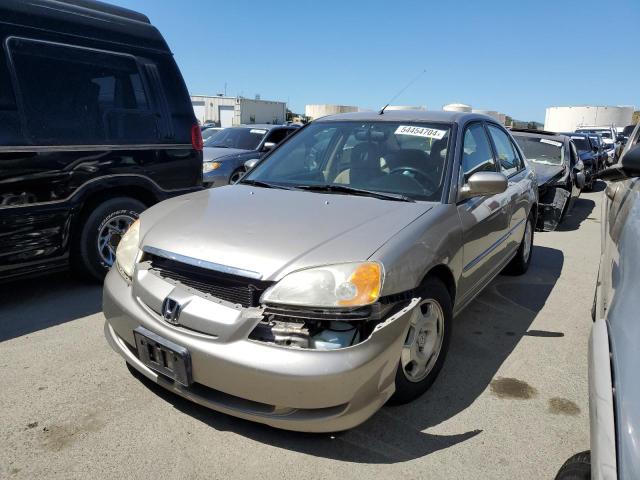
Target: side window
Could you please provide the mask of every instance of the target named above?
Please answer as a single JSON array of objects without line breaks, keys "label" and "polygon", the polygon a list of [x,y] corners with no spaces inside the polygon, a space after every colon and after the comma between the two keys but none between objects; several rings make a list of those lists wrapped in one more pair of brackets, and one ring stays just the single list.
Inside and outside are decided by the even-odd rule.
[{"label": "side window", "polygon": [[477,172],[484,171],[489,171],[496,172],[497,170],[490,144],[483,125],[479,123],[475,123],[468,127],[464,135],[462,161],[462,167],[465,183],[471,175]]},{"label": "side window", "polygon": [[[152,143],[159,140],[155,115],[149,108],[147,93],[136,62],[132,57],[102,52],[76,47],[50,44],[45,42],[13,38],[9,42],[10,56],[15,70],[27,134],[33,143],[43,145],[127,144],[138,143]],[[46,78],[46,89],[41,83]]]},{"label": "side window", "polygon": [[280,128],[282,129],[276,129],[271,131],[268,135],[265,141],[268,142],[272,142],[276,144],[280,143],[287,136],[288,132],[286,129]]},{"label": "side window", "polygon": [[508,176],[518,172],[522,167],[522,163],[518,154],[507,133],[495,126],[489,124],[488,128],[496,149],[496,153],[502,170],[505,175]]}]

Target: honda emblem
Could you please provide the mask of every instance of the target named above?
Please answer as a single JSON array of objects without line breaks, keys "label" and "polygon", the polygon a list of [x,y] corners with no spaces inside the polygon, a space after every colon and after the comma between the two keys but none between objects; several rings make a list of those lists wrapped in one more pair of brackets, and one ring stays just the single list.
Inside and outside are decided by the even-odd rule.
[{"label": "honda emblem", "polygon": [[178,320],[181,309],[181,305],[177,300],[167,297],[164,301],[162,307],[162,315],[165,320],[169,323],[176,325],[178,324]]}]

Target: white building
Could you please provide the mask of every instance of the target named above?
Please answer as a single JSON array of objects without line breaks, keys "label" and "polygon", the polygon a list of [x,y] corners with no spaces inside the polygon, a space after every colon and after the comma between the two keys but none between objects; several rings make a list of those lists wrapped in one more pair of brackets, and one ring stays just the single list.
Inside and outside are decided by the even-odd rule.
[{"label": "white building", "polygon": [[305,116],[312,120],[329,115],[352,112],[358,112],[359,108],[356,106],[341,105],[329,104],[309,104],[305,106]]},{"label": "white building", "polygon": [[192,95],[191,100],[196,118],[202,123],[214,123],[222,127],[227,127],[244,124],[283,124],[286,120],[286,103],[282,102],[256,99],[251,99],[240,97],[235,97],[196,95]]},{"label": "white building", "polygon": [[634,106],[567,106],[565,107],[550,107],[546,109],[544,129],[549,131],[564,132],[571,132],[582,125],[601,126],[614,124],[617,126],[625,126],[631,124],[634,110]]}]

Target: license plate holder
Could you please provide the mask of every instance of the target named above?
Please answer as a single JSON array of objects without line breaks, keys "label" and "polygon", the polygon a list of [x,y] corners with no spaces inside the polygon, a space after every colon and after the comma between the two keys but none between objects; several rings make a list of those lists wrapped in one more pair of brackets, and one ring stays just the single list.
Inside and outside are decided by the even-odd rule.
[{"label": "license plate holder", "polygon": [[176,344],[140,326],[133,331],[134,335],[139,359],[148,367],[156,372],[161,374],[184,386],[189,386],[192,382],[191,359],[189,352],[186,348]]}]

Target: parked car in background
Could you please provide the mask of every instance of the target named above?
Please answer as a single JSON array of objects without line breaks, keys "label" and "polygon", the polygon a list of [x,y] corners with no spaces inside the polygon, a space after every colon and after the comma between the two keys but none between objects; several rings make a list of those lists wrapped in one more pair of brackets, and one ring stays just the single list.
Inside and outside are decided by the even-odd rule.
[{"label": "parked car in background", "polygon": [[584,166],[579,156],[574,142],[568,136],[544,131],[511,129],[512,135],[526,156],[527,160],[531,162],[536,172],[540,203],[537,228],[541,230],[550,231],[555,230],[572,206],[586,182]]},{"label": "parked car in background", "polygon": [[599,134],[591,133],[587,133],[591,142],[597,149],[597,155],[599,159],[600,171],[608,166],[609,155],[608,154],[607,148]]},{"label": "parked car in background", "polygon": [[564,135],[570,138],[576,147],[580,159],[584,165],[585,181],[585,189],[591,190],[596,179],[598,172],[605,167],[603,160],[601,164],[600,147],[591,141],[592,140],[588,134],[583,133],[559,132],[559,134]]},{"label": "parked car in background", "polygon": [[4,0],[0,7],[0,279],[67,268],[71,264],[76,270],[100,280],[113,263],[118,242],[131,223],[149,206],[163,199],[201,189],[202,168],[201,137],[186,87],[168,46],[160,34],[144,15],[100,2],[35,0],[28,2]]},{"label": "parked car in background", "polygon": [[506,129],[490,117],[476,114],[397,110],[383,113],[364,112],[323,117],[307,125],[258,163],[239,183],[168,201],[145,212],[125,236],[118,250],[118,266],[108,274],[104,288],[105,333],[110,344],[134,369],[169,390],[212,409],[281,428],[325,432],[348,429],[362,423],[388,401],[411,402],[430,387],[442,367],[451,339],[453,318],[503,269],[522,275],[530,264],[537,207],[536,176]]},{"label": "parked car in background", "polygon": [[205,142],[203,157],[203,184],[207,187],[216,187],[236,182],[245,172],[244,163],[248,160],[260,158],[273,149],[289,135],[301,127],[294,125],[266,125],[247,125],[226,128]]},{"label": "parked car in background", "polygon": [[640,354],[638,347],[640,299],[637,288],[640,281],[640,169],[640,145],[635,145],[624,154],[618,164],[602,172],[602,176],[610,182],[605,190],[602,227],[602,249],[592,315],[594,321],[589,342],[589,395],[591,434],[591,451],[578,454],[567,461],[558,474],[557,480],[584,479],[640,479],[640,385],[637,376]]},{"label": "parked car in background", "polygon": [[221,127],[207,127],[202,129],[202,134],[203,142],[205,142],[211,137],[219,132],[223,130],[223,128]]},{"label": "parked car in background", "polygon": [[634,127],[628,135],[628,138],[623,149],[621,153],[621,157],[620,158],[635,146],[640,143],[640,123],[633,126]]},{"label": "parked car in background", "polygon": [[600,135],[602,140],[603,145],[608,157],[606,162],[608,166],[615,163],[617,158],[616,153],[617,131],[615,125],[611,125],[609,126],[581,126],[574,131],[577,133],[591,133]]}]

